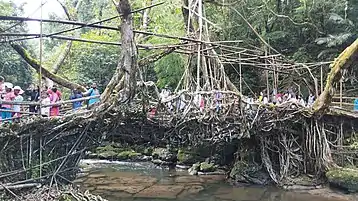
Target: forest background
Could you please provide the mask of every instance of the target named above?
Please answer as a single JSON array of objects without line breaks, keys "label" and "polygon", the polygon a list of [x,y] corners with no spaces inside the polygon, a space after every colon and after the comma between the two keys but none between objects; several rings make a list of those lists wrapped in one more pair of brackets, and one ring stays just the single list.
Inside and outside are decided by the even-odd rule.
[{"label": "forest background", "polygon": [[[205,5],[207,20],[213,23],[209,28],[211,41],[241,41],[230,44],[240,47],[265,49],[262,43],[245,21],[246,19],[258,34],[289,61],[303,63],[333,61],[336,56],[357,38],[358,29],[358,0],[352,0],[341,1],[335,0],[235,0],[230,2],[213,0],[206,0]],[[117,65],[120,51],[120,47],[112,45],[103,45],[79,42],[72,42],[68,55],[59,69],[58,74],[67,79],[85,86],[92,82],[97,82],[102,90],[112,77]],[[134,14],[134,29],[175,36],[186,36],[185,23],[182,12],[183,0],[165,0],[163,5],[151,8],[149,12],[144,11]],[[0,74],[8,81],[25,88],[31,83],[36,83],[38,77],[36,73],[3,39],[0,44]],[[144,77],[145,81],[155,81],[160,88],[168,85],[175,88],[181,77],[188,60],[188,55],[177,53],[172,53],[145,68]],[[70,16],[75,20],[87,23],[98,21],[114,16],[118,13],[110,0],[81,0],[79,5],[77,0],[60,0],[67,9]],[[258,93],[266,88],[265,71],[249,66],[242,65],[243,82],[243,94]],[[53,67],[59,57],[68,47],[68,41],[45,38],[43,45],[43,66],[49,70]],[[121,39],[118,31],[83,28],[70,33],[65,33],[69,36],[86,39],[113,42],[117,42]],[[0,15],[17,16],[24,16],[23,6],[4,0],[0,0]],[[180,40],[148,36],[137,36],[135,41],[139,44],[158,45],[178,44]],[[357,95],[357,69],[353,67],[346,72],[344,78],[345,88],[348,93]],[[39,59],[39,40],[28,40],[20,42],[30,53],[35,58]],[[226,64],[225,69],[231,80],[235,85],[239,86],[238,64]],[[44,23],[43,33],[51,33],[73,27],[70,25]],[[132,9],[138,9],[159,2],[155,0],[132,0]],[[6,31],[14,33],[24,33],[30,31],[25,22]],[[9,21],[0,21],[0,33],[16,23]],[[160,50],[139,50],[139,56],[143,58]],[[67,20],[69,16],[50,13],[49,19]],[[102,24],[116,27],[120,24],[119,18]],[[320,77],[320,71],[318,67],[312,71],[315,77]],[[324,76],[329,70],[329,65],[323,65]],[[281,88],[288,87],[286,83],[282,83]],[[309,90],[301,92],[307,95]],[[146,18],[148,23],[143,23]]]}]

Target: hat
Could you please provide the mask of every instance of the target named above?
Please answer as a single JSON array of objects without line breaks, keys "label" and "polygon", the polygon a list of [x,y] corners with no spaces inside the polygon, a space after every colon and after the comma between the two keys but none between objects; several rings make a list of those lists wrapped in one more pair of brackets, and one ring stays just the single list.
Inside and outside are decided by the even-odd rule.
[{"label": "hat", "polygon": [[4,82],[4,87],[11,88],[13,88],[13,84],[9,82]]},{"label": "hat", "polygon": [[20,91],[19,94],[23,94],[24,92],[21,88],[20,86],[16,86],[12,89],[15,90],[19,90]]}]

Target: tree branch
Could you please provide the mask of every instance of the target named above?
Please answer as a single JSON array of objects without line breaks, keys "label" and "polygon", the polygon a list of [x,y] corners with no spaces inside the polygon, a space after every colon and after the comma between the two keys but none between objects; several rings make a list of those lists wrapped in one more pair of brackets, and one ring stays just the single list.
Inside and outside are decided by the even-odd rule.
[{"label": "tree branch", "polygon": [[38,61],[31,57],[27,50],[26,50],[20,45],[12,43],[13,44],[10,44],[17,53],[33,68],[38,72],[40,71],[40,67],[41,69],[42,75],[47,78],[60,85],[70,89],[79,89],[84,92],[85,90],[86,92],[86,88],[78,84],[74,83],[59,76],[49,71],[41,66],[40,65]]},{"label": "tree branch", "polygon": [[274,15],[279,18],[288,19],[293,25],[298,26],[308,26],[312,27],[320,34],[325,34],[324,32],[320,31],[318,27],[313,24],[308,22],[304,22],[300,23],[296,22],[291,18],[289,16],[275,13],[272,9],[271,10],[267,4],[267,2],[264,2],[266,6],[267,10],[268,10]]},{"label": "tree branch", "polygon": [[232,6],[238,3],[239,3],[239,1],[235,1],[230,3],[223,3],[216,0],[206,0],[203,2],[207,3],[216,4],[214,5],[223,6]]},{"label": "tree branch", "polygon": [[315,102],[313,106],[313,108],[314,112],[318,113],[323,112],[328,108],[332,100],[332,98],[334,94],[334,85],[341,79],[342,75],[342,71],[352,65],[358,58],[358,39],[357,39],[339,55],[331,65],[331,70],[326,80],[326,84],[323,92]]}]

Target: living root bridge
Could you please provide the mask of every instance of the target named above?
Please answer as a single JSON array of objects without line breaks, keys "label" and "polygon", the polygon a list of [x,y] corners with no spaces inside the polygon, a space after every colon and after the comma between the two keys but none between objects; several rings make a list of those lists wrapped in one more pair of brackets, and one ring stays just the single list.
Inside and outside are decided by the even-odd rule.
[{"label": "living root bridge", "polygon": [[[237,160],[244,160],[249,163],[251,159],[241,156],[252,151],[255,155],[255,162],[262,165],[269,174],[273,181],[280,185],[288,182],[290,178],[304,174],[321,175],[327,169],[336,165],[335,159],[345,157],[341,155],[331,155],[339,146],[339,140],[348,135],[358,128],[354,123],[355,118],[348,116],[325,115],[320,121],[311,117],[310,110],[298,106],[293,103],[289,103],[276,107],[257,105],[251,105],[248,110],[246,103],[224,101],[220,113],[215,112],[213,93],[201,93],[208,102],[204,110],[200,110],[194,102],[195,93],[183,93],[187,100],[185,110],[178,110],[168,111],[165,103],[157,103],[157,114],[151,118],[147,118],[146,106],[140,102],[134,103],[130,107],[126,105],[116,106],[104,114],[94,110],[85,115],[77,115],[63,119],[55,119],[51,120],[39,119],[31,123],[20,126],[14,125],[0,129],[1,135],[0,146],[3,147],[0,152],[0,182],[7,186],[34,183],[45,183],[68,182],[73,179],[77,169],[77,163],[83,157],[86,150],[90,150],[106,138],[121,142],[139,145],[149,143],[154,145],[195,146],[205,142],[212,144],[246,141],[251,141],[253,146],[248,147],[243,153],[239,151]],[[230,100],[240,100],[236,93],[224,95]],[[337,135],[340,128],[338,122],[343,122],[344,135]],[[180,96],[174,96],[171,101],[176,102],[180,100]]]}]

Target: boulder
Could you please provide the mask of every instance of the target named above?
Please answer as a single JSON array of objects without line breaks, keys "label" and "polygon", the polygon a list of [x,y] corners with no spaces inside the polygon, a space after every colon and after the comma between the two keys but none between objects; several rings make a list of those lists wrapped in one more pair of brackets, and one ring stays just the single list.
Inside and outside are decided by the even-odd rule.
[{"label": "boulder", "polygon": [[195,163],[200,161],[202,158],[195,152],[183,149],[179,149],[177,156],[178,164],[185,165],[191,165]]},{"label": "boulder", "polygon": [[170,149],[166,148],[155,148],[152,153],[153,159],[159,159],[159,160],[171,163],[175,163],[177,159],[176,154],[177,153],[173,153]]},{"label": "boulder", "polygon": [[105,146],[97,147],[96,150],[95,154],[96,154],[98,158],[102,159],[106,159],[125,160],[139,160],[142,158],[140,158],[142,154],[138,153],[133,150],[129,148],[123,148],[115,147],[112,145],[107,145]]},{"label": "boulder", "polygon": [[199,170],[202,172],[214,172],[217,168],[215,164],[207,162],[202,162],[201,164],[200,162],[200,166]]},{"label": "boulder", "polygon": [[335,169],[331,170],[326,173],[326,176],[330,184],[335,186],[346,190],[350,192],[354,193],[358,192],[358,169],[342,168],[340,169]]},{"label": "boulder", "polygon": [[188,169],[189,176],[190,175],[197,175],[200,168],[201,163],[200,165],[200,163],[196,163],[194,164],[193,164],[191,168]]},{"label": "boulder", "polygon": [[116,158],[117,154],[116,152],[112,151],[105,151],[97,154],[100,159],[111,159]]},{"label": "boulder", "polygon": [[132,150],[128,150],[130,151],[123,151],[117,154],[117,159],[120,160],[138,160],[141,158],[139,157],[143,155]]},{"label": "boulder", "polygon": [[268,173],[261,167],[254,164],[253,163],[249,164],[243,161],[236,161],[230,172],[229,177],[234,180],[235,183],[246,183],[251,184],[266,185],[270,183],[272,181]]}]

